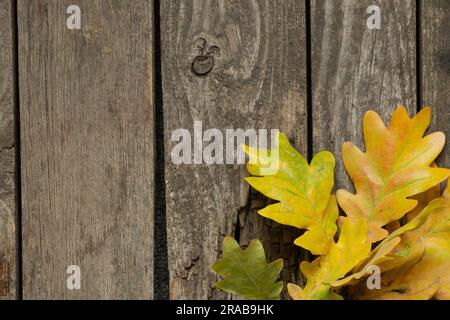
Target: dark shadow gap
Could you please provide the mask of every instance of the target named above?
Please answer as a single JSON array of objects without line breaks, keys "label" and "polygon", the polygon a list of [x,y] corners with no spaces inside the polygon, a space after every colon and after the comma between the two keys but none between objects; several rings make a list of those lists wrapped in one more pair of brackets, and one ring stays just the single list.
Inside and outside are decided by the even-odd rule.
[{"label": "dark shadow gap", "polygon": [[17,0],[11,0],[11,16],[13,36],[13,84],[14,124],[15,146],[15,192],[16,214],[16,277],[16,299],[21,300],[23,299],[22,273],[22,210],[21,187],[21,165],[20,142],[20,106],[19,83],[19,58],[18,27],[18,23]]},{"label": "dark shadow gap", "polygon": [[[235,223],[234,236],[235,240],[239,243],[240,243],[241,231],[240,220],[240,216],[241,212],[240,209],[237,213],[236,224]],[[246,214],[247,216],[248,212],[246,209]],[[249,201],[248,203],[250,203]]]},{"label": "dark shadow gap", "polygon": [[417,97],[416,95],[417,105],[417,112],[421,111],[423,101],[422,92],[422,70],[421,57],[421,53],[422,43],[421,45],[422,37],[421,33],[422,31],[422,21],[421,16],[422,12],[421,8],[422,4],[422,0],[416,0],[416,87],[416,91]]},{"label": "dark shadow gap", "polygon": [[311,5],[310,0],[305,1],[306,6],[305,11],[306,40],[306,81],[307,95],[306,99],[307,109],[307,157],[309,163],[312,159],[314,150],[313,145],[313,111],[312,80],[312,55],[311,20]]},{"label": "dark shadow gap", "polygon": [[166,223],[165,173],[164,140],[164,125],[163,102],[162,77],[161,45],[160,8],[160,0],[154,0],[154,72],[155,106],[155,133],[156,155],[155,160],[154,213],[154,299],[159,300],[169,299],[169,281],[168,258]]},{"label": "dark shadow gap", "polygon": [[[308,162],[310,164],[314,155],[313,136],[313,101],[312,78],[312,37],[311,4],[310,0],[305,0],[305,21],[306,43],[306,85],[307,95],[306,99],[307,111],[307,156]],[[298,253],[297,258],[297,266],[303,261],[312,261],[311,256],[308,251],[302,248]],[[304,285],[305,280],[299,269],[298,269],[296,274],[297,282]]]}]

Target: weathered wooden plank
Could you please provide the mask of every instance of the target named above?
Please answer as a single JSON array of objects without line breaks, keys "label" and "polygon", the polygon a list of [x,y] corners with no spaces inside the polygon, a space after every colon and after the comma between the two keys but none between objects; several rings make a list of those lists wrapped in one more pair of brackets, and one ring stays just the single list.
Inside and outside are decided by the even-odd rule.
[{"label": "weathered wooden plank", "polygon": [[[18,0],[21,130],[23,225],[23,287],[25,299],[143,299],[153,297],[153,160],[154,156],[153,109],[153,69],[152,0],[137,0],[132,3],[109,0],[100,1],[76,0],[81,10],[81,30],[70,30],[66,27],[67,9],[74,1],[65,0]],[[81,269],[81,290],[68,290],[66,269],[69,265],[78,265]]]},{"label": "weathered wooden plank", "polygon": [[299,150],[306,154],[307,119],[306,112],[306,77],[305,2],[296,0],[282,1],[258,1],[254,0],[224,1],[196,0],[192,1],[161,1],[164,116],[165,122],[166,152],[167,215],[170,282],[170,298],[175,299],[230,298],[212,287],[218,277],[211,272],[210,266],[220,255],[221,243],[224,236],[236,234],[244,246],[252,238],[261,238],[271,259],[283,256],[287,265],[283,276],[284,280],[294,281],[298,267],[296,253],[291,248],[294,236],[299,236],[298,232],[279,227],[269,228],[272,224],[257,215],[256,208],[262,205],[260,201],[250,201],[249,188],[242,179],[246,174],[245,166],[241,165],[174,164],[171,160],[171,150],[178,142],[169,141],[175,129],[186,128],[193,135],[193,121],[201,121],[204,129],[217,128],[225,135],[225,129],[278,128],[287,133]]},{"label": "weathered wooden plank", "polygon": [[0,33],[2,37],[2,44],[0,52],[0,161],[0,299],[14,299],[16,296],[16,254],[17,250],[16,243],[16,211],[15,188],[15,148],[14,119],[13,56],[12,1],[8,0],[0,1]]},{"label": "weathered wooden plank", "polygon": [[[421,27],[421,62],[422,106],[429,105],[433,108],[432,131],[440,130],[446,133],[447,141],[450,139],[450,40],[450,1],[444,0],[427,0],[421,2]],[[449,142],[438,160],[438,165],[446,167],[450,167],[450,157]]]},{"label": "weathered wooden plank", "polygon": [[[416,77],[416,8],[414,0],[365,0],[361,1],[341,0],[312,0],[312,91],[313,145],[314,153],[323,150],[331,150],[337,158],[336,175],[336,188],[346,188],[351,190],[352,186],[345,172],[341,158],[341,147],[343,142],[350,141],[363,148],[362,129],[362,120],[366,111],[371,109],[380,113],[385,120],[389,119],[394,109],[400,104],[407,106],[411,115],[415,112],[417,104]],[[378,5],[381,10],[381,30],[369,29],[366,24],[370,14],[365,13],[370,5]]]}]

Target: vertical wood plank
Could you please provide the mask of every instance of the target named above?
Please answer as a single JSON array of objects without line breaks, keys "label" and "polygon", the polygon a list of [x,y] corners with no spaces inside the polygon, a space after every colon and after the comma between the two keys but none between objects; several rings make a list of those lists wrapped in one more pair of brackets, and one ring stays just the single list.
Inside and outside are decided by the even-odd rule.
[{"label": "vertical wood plank", "polygon": [[0,1],[0,34],[2,38],[2,45],[0,51],[0,160],[0,299],[14,299],[16,295],[16,207],[15,192],[15,148],[14,125],[14,92],[13,85],[14,81],[13,72],[13,46],[12,13],[12,1],[8,0]]},{"label": "vertical wood plank", "polygon": [[[23,286],[25,299],[145,299],[153,297],[153,160],[154,156],[153,109],[153,47],[152,0],[118,1],[18,0],[20,86],[23,223]],[[81,30],[70,30],[66,27],[67,7],[72,4],[78,4],[82,14]],[[81,269],[81,290],[68,290],[66,285],[68,265],[78,265]]]},{"label": "vertical wood plank", "polygon": [[[407,106],[411,116],[417,108],[416,73],[416,0],[364,0],[360,1],[344,0],[312,0],[312,47],[313,145],[314,153],[323,150],[331,150],[337,158],[336,175],[336,188],[345,188],[349,190],[353,188],[345,171],[341,158],[341,147],[344,141],[350,141],[363,148],[362,120],[366,111],[371,109],[380,113],[385,120],[389,119],[394,109],[400,104]],[[381,10],[381,30],[369,30],[365,23],[369,15],[365,12],[370,5],[378,5]]]},{"label": "vertical wood plank", "polygon": [[[421,2],[421,24],[422,28],[421,33],[421,62],[422,106],[428,105],[432,107],[433,113],[432,127],[433,131],[442,131],[446,133],[447,142],[450,138],[450,36],[450,1],[444,0],[427,0]],[[449,145],[448,141],[444,153],[438,158],[438,166],[450,167],[450,156]]]},{"label": "vertical wood plank", "polygon": [[[210,271],[210,266],[220,255],[222,238],[227,235],[239,235],[241,244],[246,245],[251,238],[259,238],[263,240],[268,256],[272,260],[281,256],[285,258],[284,280],[293,281],[298,268],[296,253],[291,248],[294,237],[299,235],[299,231],[280,227],[272,228],[272,223],[257,215],[256,210],[264,205],[255,195],[249,195],[249,188],[243,180],[246,173],[244,165],[176,165],[171,160],[171,150],[178,143],[170,141],[173,131],[182,128],[187,129],[193,135],[193,121],[201,121],[204,129],[217,128],[225,135],[225,129],[280,129],[288,135],[297,148],[306,155],[307,118],[306,111],[306,73],[305,2],[296,0],[280,1],[235,0],[231,1],[190,0],[161,1],[162,41],[162,69],[166,144],[165,148],[168,246],[169,251],[170,295],[171,299],[206,299],[231,298],[226,294],[215,289],[213,285],[219,278]],[[203,62],[192,65],[196,58]]]}]

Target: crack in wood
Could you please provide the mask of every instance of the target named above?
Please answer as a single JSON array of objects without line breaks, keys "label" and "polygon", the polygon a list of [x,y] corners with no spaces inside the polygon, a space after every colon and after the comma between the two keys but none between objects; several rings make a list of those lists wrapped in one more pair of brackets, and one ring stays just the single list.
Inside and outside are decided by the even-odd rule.
[{"label": "crack in wood", "polygon": [[11,150],[15,148],[15,144],[13,144],[11,145],[5,146],[0,148],[0,153],[1,153],[7,150]]},{"label": "crack in wood", "polygon": [[8,262],[3,255],[0,258],[0,297],[5,297],[9,295],[9,280],[8,282],[9,276],[9,266]]}]

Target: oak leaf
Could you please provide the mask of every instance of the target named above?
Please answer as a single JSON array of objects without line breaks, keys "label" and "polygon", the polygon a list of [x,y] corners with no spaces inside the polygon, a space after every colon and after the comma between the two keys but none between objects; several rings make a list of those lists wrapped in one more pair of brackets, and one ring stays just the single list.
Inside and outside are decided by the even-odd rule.
[{"label": "oak leaf", "polygon": [[[404,227],[420,219],[420,227],[409,230],[401,235],[402,241],[398,248],[393,252],[391,265],[381,267],[389,270],[381,275],[385,284],[380,291],[359,290],[358,294],[360,299],[428,299],[433,298],[450,300],[450,257],[450,204],[449,187],[442,197],[432,200],[427,207]],[[400,263],[395,261],[401,258]]]},{"label": "oak leaf", "polygon": [[234,238],[230,237],[225,237],[223,241],[223,257],[212,265],[212,269],[224,278],[224,279],[216,283],[215,286],[227,292],[241,296],[253,300],[272,300],[280,298],[280,293],[283,287],[283,283],[277,280],[283,267],[283,263],[282,258],[268,264],[266,261],[264,250],[260,241],[256,240],[251,241],[246,250],[242,250]]},{"label": "oak leaf", "polygon": [[387,271],[396,268],[398,268],[406,263],[415,263],[422,256],[424,248],[420,242],[411,243],[411,241],[407,241],[402,235],[408,232],[415,230],[423,225],[427,221],[427,217],[433,212],[442,208],[445,203],[441,200],[435,200],[426,207],[416,216],[410,221],[393,232],[373,249],[369,256],[361,265],[356,267],[352,274],[340,280],[330,283],[334,287],[340,287],[345,285],[354,284],[369,274],[369,271],[372,266],[378,266],[383,271]]},{"label": "oak leaf", "polygon": [[[245,180],[254,188],[266,196],[280,202],[268,206],[258,212],[262,216],[273,220],[279,223],[307,230],[304,234],[295,240],[295,244],[309,250],[315,255],[323,254],[337,230],[336,221],[339,213],[335,197],[330,195],[334,182],[334,174],[335,160],[333,155],[328,152],[320,152],[312,159],[310,166],[306,159],[291,146],[286,136],[280,133],[277,138],[277,149],[268,151],[245,146],[244,149],[249,156],[248,172],[255,177],[249,177]],[[277,170],[268,175],[263,172],[264,167],[261,163],[267,164],[268,162],[277,164]]]},{"label": "oak leaf", "polygon": [[294,300],[328,300],[343,299],[332,290],[331,283],[335,282],[343,277],[355,267],[368,257],[371,248],[371,244],[367,238],[367,228],[363,219],[353,221],[344,217],[339,239],[337,243],[332,243],[328,248],[327,252],[310,263],[305,261],[301,263],[300,268],[307,280],[306,286],[303,289],[294,284],[289,284],[288,289],[289,293]]},{"label": "oak leaf", "polygon": [[394,113],[388,129],[378,114],[371,111],[367,112],[364,118],[363,127],[366,152],[364,153],[353,144],[348,142],[343,145],[342,154],[345,167],[355,186],[356,194],[341,190],[336,193],[339,204],[350,219],[364,217],[368,223],[369,237],[372,243],[383,239],[389,234],[383,227],[393,221],[400,219],[417,205],[417,200],[409,199],[409,197],[419,194],[445,180],[448,176],[450,171],[444,168],[434,168],[430,166],[442,150],[445,143],[445,137],[442,131],[423,136],[430,123],[430,108],[425,108],[411,119],[404,107],[399,107]]}]

